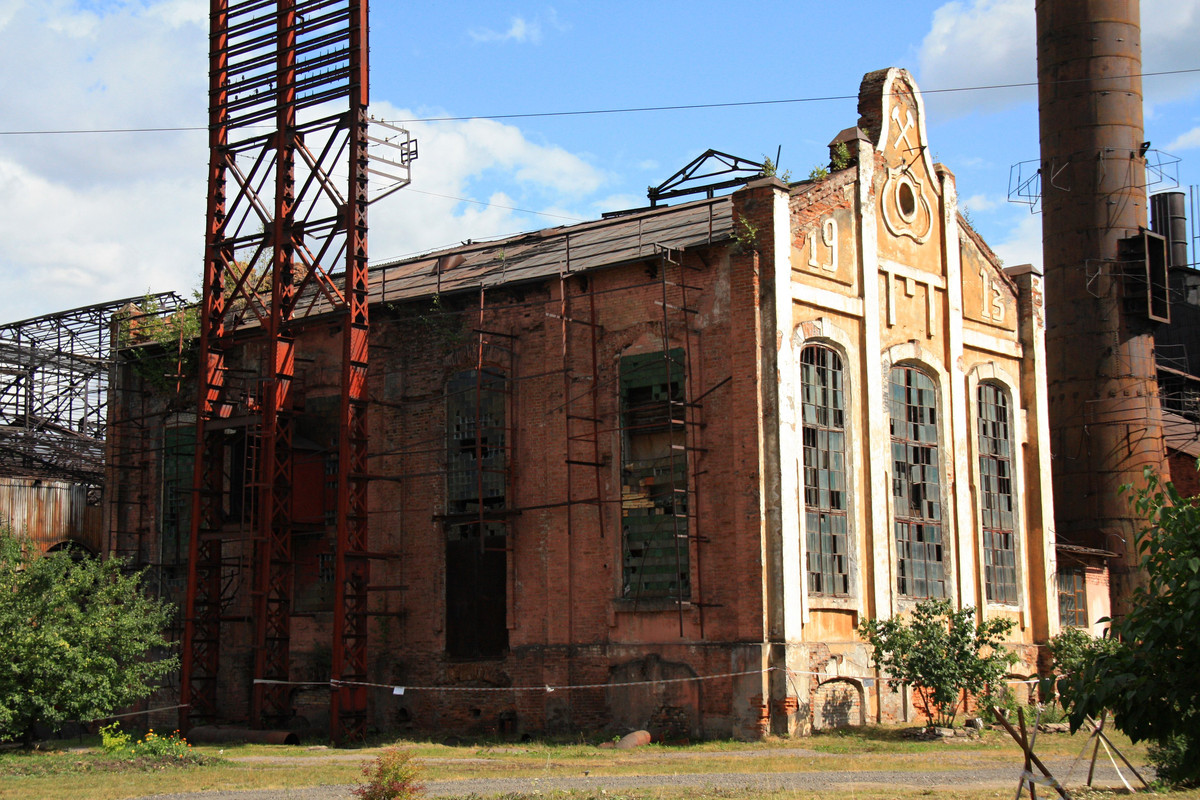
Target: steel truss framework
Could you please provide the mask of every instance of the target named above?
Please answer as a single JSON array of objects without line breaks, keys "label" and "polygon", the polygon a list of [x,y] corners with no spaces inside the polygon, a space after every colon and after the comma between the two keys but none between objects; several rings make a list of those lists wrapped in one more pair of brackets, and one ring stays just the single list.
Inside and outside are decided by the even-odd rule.
[{"label": "steel truss framework", "polygon": [[[332,644],[332,734],[337,741],[361,738],[366,730],[366,689],[353,683],[366,681],[368,555],[366,477],[367,433],[367,216],[369,171],[395,178],[415,155],[415,148],[381,167],[368,165],[368,136],[368,0],[212,0],[210,23],[210,158],[204,282],[202,294],[196,461],[181,686],[181,727],[216,719],[217,679],[220,659],[222,550],[232,535],[223,533],[222,498],[223,430],[235,416],[252,420],[247,427],[258,443],[251,587],[254,660],[251,724],[258,726],[282,725],[290,716],[289,649],[293,565],[291,549],[292,422],[296,358],[294,337],[300,323],[340,326],[342,340],[337,472],[336,592]],[[234,390],[228,359],[240,350],[244,367],[260,355],[256,384],[249,393]]]},{"label": "steel truss framework", "polygon": [[0,470],[76,481],[95,486],[103,484],[105,431],[107,419],[109,375],[113,348],[121,345],[119,332],[113,328],[122,314],[131,326],[137,324],[137,316],[149,313],[173,313],[185,305],[183,299],[170,292],[107,302],[0,325]]}]

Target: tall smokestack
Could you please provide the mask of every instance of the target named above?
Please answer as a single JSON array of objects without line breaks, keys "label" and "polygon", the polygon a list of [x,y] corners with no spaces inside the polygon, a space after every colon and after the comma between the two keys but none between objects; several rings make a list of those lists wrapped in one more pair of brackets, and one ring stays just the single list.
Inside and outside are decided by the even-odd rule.
[{"label": "tall smokestack", "polygon": [[1117,495],[1121,484],[1141,485],[1144,466],[1167,473],[1153,351],[1152,320],[1130,300],[1146,293],[1148,280],[1129,269],[1129,246],[1119,247],[1120,240],[1137,236],[1147,223],[1138,0],[1038,0],[1036,4],[1038,48],[1041,177],[1049,390],[1057,537],[1063,542],[1119,552],[1120,558],[1109,561],[1114,615],[1126,614],[1130,589],[1138,579],[1136,541],[1144,523],[1131,512],[1127,497]]}]

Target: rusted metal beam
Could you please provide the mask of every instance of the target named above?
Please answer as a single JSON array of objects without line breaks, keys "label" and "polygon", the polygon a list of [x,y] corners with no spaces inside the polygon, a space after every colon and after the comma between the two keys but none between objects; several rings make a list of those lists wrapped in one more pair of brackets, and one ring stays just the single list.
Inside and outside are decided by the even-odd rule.
[{"label": "rusted metal beam", "polygon": [[[350,77],[348,130],[350,163],[348,192],[344,215],[345,257],[343,340],[339,434],[337,523],[335,567],[335,606],[332,649],[333,680],[362,683],[367,677],[369,559],[360,554],[368,552],[368,483],[367,382],[369,318],[368,313],[368,263],[367,252],[369,81],[367,0],[350,0]],[[333,740],[340,742],[361,740],[366,735],[367,693],[365,686],[340,684],[331,693],[331,722]]]}]

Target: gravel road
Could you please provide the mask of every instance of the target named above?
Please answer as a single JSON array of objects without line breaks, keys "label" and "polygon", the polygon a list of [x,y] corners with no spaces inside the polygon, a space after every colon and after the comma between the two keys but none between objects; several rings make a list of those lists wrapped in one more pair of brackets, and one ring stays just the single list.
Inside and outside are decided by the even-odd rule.
[{"label": "gravel road", "polygon": [[[617,791],[653,787],[693,788],[697,790],[720,789],[800,790],[817,792],[871,785],[903,785],[914,788],[947,789],[968,785],[974,788],[1007,788],[1015,790],[1022,769],[1015,765],[1010,767],[969,768],[920,772],[870,770],[749,773],[686,773],[673,774],[528,778],[500,778],[430,781],[426,782],[427,794],[434,797],[476,794],[483,797],[511,792],[549,792],[563,790]],[[352,797],[349,785],[283,790],[223,791],[152,795],[137,800],[348,800]],[[1110,765],[1097,763],[1096,783],[1100,786],[1120,786],[1120,779]],[[1070,768],[1069,760],[1047,764],[1055,775],[1066,775]],[[1081,785],[1087,770],[1086,765],[1076,768],[1069,785]]]}]

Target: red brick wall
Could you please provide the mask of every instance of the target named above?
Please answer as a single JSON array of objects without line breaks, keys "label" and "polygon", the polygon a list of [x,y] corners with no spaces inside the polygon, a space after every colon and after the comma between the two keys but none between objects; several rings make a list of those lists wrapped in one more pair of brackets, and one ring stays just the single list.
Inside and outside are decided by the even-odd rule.
[{"label": "red brick wall", "polygon": [[[759,253],[716,245],[683,254],[683,266],[668,266],[668,303],[691,311],[668,310],[668,346],[688,349],[689,397],[702,398],[691,417],[690,485],[695,489],[688,545],[692,593],[686,606],[622,599],[618,367],[621,356],[663,349],[663,264],[654,260],[567,278],[565,306],[559,279],[488,291],[481,316],[477,291],[371,310],[370,426],[371,516],[372,583],[389,588],[371,593],[370,681],[407,687],[402,696],[385,687],[371,690],[373,726],[463,733],[604,729],[619,719],[642,719],[677,733],[697,719],[698,733],[730,735],[747,715],[732,679],[695,681],[683,694],[659,686],[637,696],[603,687],[649,657],[700,677],[731,672],[731,664],[754,663],[764,640],[762,478],[763,395],[760,374],[774,337],[764,342],[761,263],[770,258],[772,209],[769,186],[745,191],[739,206],[761,231]],[[487,331],[484,360],[499,363],[512,381],[509,404],[508,653],[499,659],[457,662],[446,655],[446,417],[445,386],[449,376],[476,365],[480,329]],[[336,408],[340,338],[322,326],[310,326],[297,332],[296,430],[308,447],[332,448],[335,426],[321,416]],[[251,674],[250,563],[238,546],[230,544],[232,601],[222,630],[220,704],[232,722],[246,721]],[[291,617],[292,680],[320,682],[328,666],[333,614],[312,611]],[[596,420],[595,451],[601,467],[568,467],[568,404],[571,415]],[[323,727],[324,688],[298,688],[295,700],[309,725]],[[572,459],[592,460],[591,422],[570,422]],[[256,370],[253,347],[230,356],[232,370]],[[153,544],[154,506],[133,507]],[[114,432],[114,442],[144,434],[131,426]],[[514,687],[583,686],[598,688],[520,691]],[[313,497],[302,498],[307,522],[315,519]],[[305,567],[296,573],[308,581],[316,570]]]}]

